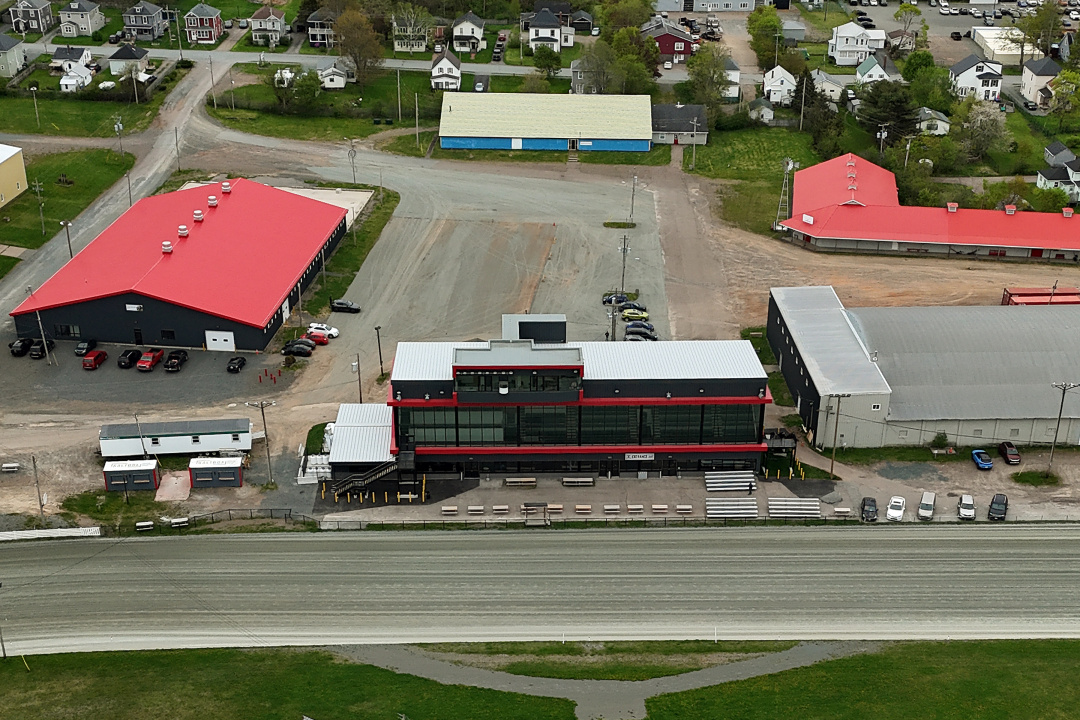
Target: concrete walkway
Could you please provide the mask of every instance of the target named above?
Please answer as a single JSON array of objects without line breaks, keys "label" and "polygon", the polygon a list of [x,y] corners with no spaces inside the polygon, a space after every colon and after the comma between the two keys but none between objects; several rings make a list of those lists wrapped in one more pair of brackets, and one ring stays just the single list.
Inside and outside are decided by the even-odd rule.
[{"label": "concrete walkway", "polygon": [[443,684],[468,686],[547,697],[568,699],[576,703],[576,717],[580,720],[642,719],[646,717],[645,699],[658,695],[685,691],[784,671],[850,655],[876,651],[880,644],[869,642],[816,642],[800,644],[786,651],[771,653],[749,660],[711,667],[678,675],[641,681],[571,680],[529,677],[450,663],[436,658],[415,647],[400,645],[352,645],[327,648],[353,660],[394,671],[427,678]]}]

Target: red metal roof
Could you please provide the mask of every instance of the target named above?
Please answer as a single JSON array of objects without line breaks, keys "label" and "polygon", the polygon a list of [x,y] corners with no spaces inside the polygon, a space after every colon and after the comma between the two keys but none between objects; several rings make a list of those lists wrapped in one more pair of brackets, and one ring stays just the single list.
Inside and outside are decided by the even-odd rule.
[{"label": "red metal roof", "polygon": [[845,155],[799,171],[794,176],[793,217],[781,223],[784,227],[818,238],[990,247],[1008,247],[1076,251],[1080,251],[1080,217],[1066,217],[1060,213],[1017,212],[1011,215],[998,210],[959,209],[950,213],[947,208],[904,206],[898,204],[894,174],[861,158]]},{"label": "red metal roof", "polygon": [[[10,314],[15,315],[132,292],[255,327],[265,327],[347,213],[344,209],[244,179],[231,180],[231,193],[223,193],[220,182],[146,198],[136,203],[32,294]],[[189,227],[189,237],[177,237],[180,224]],[[193,220],[194,210],[201,210],[206,218],[199,223]],[[172,243],[172,253],[161,251],[164,240]],[[207,206],[210,194],[218,198],[217,207]]]}]

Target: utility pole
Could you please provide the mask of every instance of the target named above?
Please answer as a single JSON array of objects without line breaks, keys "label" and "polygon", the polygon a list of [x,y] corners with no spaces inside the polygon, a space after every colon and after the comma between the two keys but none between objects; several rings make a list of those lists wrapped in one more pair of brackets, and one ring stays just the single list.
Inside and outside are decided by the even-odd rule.
[{"label": "utility pole", "polygon": [[[0,627],[0,651],[2,654],[3,659],[7,659],[6,651],[6,647],[4,643],[2,632],[2,627]],[[0,582],[0,588],[2,588],[2,582]]]},{"label": "utility pole", "polygon": [[40,130],[40,119],[38,111],[38,105],[36,99],[36,94],[38,87],[35,85],[30,88],[32,94],[35,112],[35,116],[37,125],[37,129]]},{"label": "utility pole", "polygon": [[345,138],[348,140],[350,147],[348,154],[352,169],[352,183],[355,185],[357,181],[356,178],[356,172],[355,161],[356,153],[353,138]]},{"label": "utility pole", "polygon": [[907,136],[907,142],[905,154],[904,168],[907,169],[909,157],[911,145],[914,136]]},{"label": "utility pole", "polygon": [[1051,287],[1051,292],[1047,304],[1051,306],[1053,298],[1056,293],[1056,289],[1058,285],[1058,281],[1056,280],[1052,288]]},{"label": "utility pole", "polygon": [[774,52],[774,69],[778,64],[778,51],[780,39],[783,33],[779,32],[775,35]]},{"label": "utility pole", "polygon": [[1052,387],[1060,389],[1062,393],[1058,416],[1048,464],[1047,475],[1051,472],[1054,454],[1058,437],[1066,394],[1069,390],[1080,387],[1080,383],[1061,382],[1059,383],[1052,383]]},{"label": "utility pole", "polygon": [[805,104],[806,82],[802,82],[803,86],[801,96],[800,106],[799,125],[799,131],[802,132],[804,120]]},{"label": "utility pole", "polygon": [[414,103],[415,125],[415,129],[418,148],[419,146],[419,129],[418,106],[418,93],[414,93]]},{"label": "utility pole", "polygon": [[34,474],[35,487],[36,489],[39,506],[39,513],[43,530],[45,527],[45,522],[43,510],[43,505],[39,482],[36,461],[36,456],[31,455]]},{"label": "utility pole", "polygon": [[133,87],[134,101],[137,106],[139,103],[138,99],[137,82],[137,71],[133,68],[130,75]]},{"label": "utility pole", "polygon": [[400,76],[400,68],[397,68],[396,75],[397,98],[398,114],[398,122],[400,123],[402,119],[401,99]]},{"label": "utility pole", "polygon": [[177,31],[177,38],[179,53],[179,58],[182,62],[183,58],[182,41],[182,35],[180,31],[179,18],[179,14],[178,9],[174,13],[174,18]]},{"label": "utility pole", "polygon": [[52,355],[49,351],[48,341],[45,335],[42,322],[40,316],[40,311],[35,311],[36,317],[39,327],[39,331],[46,357],[47,364],[52,365],[53,363]]},{"label": "utility pole", "polygon": [[133,206],[132,190],[129,172],[125,172],[125,177],[127,181],[127,186],[129,198],[129,207]]},{"label": "utility pole", "polygon": [[877,137],[879,140],[879,156],[883,156],[883,151],[884,141],[888,134],[886,128],[891,124],[887,122],[885,123],[879,123],[879,132],[877,133]]},{"label": "utility pole", "polygon": [[216,94],[214,90],[215,82],[213,72],[212,58],[212,54],[208,54],[209,60],[209,69],[211,77],[212,84],[211,89],[211,93],[215,110],[217,109],[217,105]]},{"label": "utility pole", "polygon": [[381,329],[381,325],[376,325],[374,329],[375,329],[377,336],[377,341],[379,357],[380,369],[380,378],[385,374],[383,363],[383,357],[381,347],[381,337],[380,333]]},{"label": "utility pole", "polygon": [[696,150],[697,144],[696,139],[696,135],[698,131],[699,120],[696,116],[692,121],[694,129],[694,134],[692,146],[692,157],[690,170],[694,170],[696,166]]},{"label": "utility pole", "polygon": [[362,378],[359,353],[357,353],[356,360],[352,364],[352,371],[357,375],[359,396],[360,403],[363,403],[362,388]]},{"label": "utility pole", "polygon": [[39,208],[39,214],[41,221],[42,233],[43,237],[46,234],[43,213],[43,207],[42,192],[43,186],[36,177],[32,186],[37,196]]},{"label": "utility pole", "polygon": [[114,124],[114,130],[118,138],[119,144],[119,151],[122,159],[124,155],[124,152],[122,142],[122,129],[123,131],[122,116],[116,116],[116,121]]},{"label": "utility pole", "polygon": [[67,242],[69,249],[69,255],[73,260],[73,249],[71,244],[70,231],[70,227],[72,223],[69,221],[60,221],[60,225],[64,228],[66,232]]},{"label": "utility pole", "polygon": [[633,221],[634,208],[636,196],[636,192],[637,176],[633,176],[632,192],[630,212],[629,221],[632,225]]},{"label": "utility pole", "polygon": [[832,449],[830,465],[830,479],[835,479],[834,469],[838,432],[838,427],[840,416],[840,406],[842,398],[851,397],[850,393],[846,394],[842,394],[832,395],[837,399],[836,408],[836,415],[834,423],[834,435],[832,445]]},{"label": "utility pole", "polygon": [[624,233],[622,245],[619,250],[622,255],[622,266],[620,286],[620,294],[625,294],[625,271],[627,254],[630,250],[628,243],[628,236]]},{"label": "utility pole", "polygon": [[264,433],[264,442],[266,449],[266,454],[269,483],[273,483],[271,459],[269,444],[269,439],[265,416],[265,407],[277,405],[274,401],[259,401],[255,402],[246,402],[245,404],[250,407],[259,407],[261,414]]},{"label": "utility pole", "polygon": [[174,127],[174,141],[176,153],[177,171],[179,173],[181,169],[180,160],[180,154],[178,136],[178,127]]},{"label": "utility pole", "polygon": [[230,101],[231,109],[235,112],[235,84],[231,77],[231,65],[227,68],[227,73],[230,85]]}]

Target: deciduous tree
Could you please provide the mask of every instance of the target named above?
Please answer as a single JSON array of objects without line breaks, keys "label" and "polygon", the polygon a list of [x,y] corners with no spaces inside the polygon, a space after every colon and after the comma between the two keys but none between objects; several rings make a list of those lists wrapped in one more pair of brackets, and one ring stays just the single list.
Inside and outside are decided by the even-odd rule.
[{"label": "deciduous tree", "polygon": [[349,7],[335,22],[334,29],[340,53],[352,62],[358,83],[362,86],[368,82],[383,64],[382,49],[379,39],[367,17],[354,7]]},{"label": "deciduous tree", "polygon": [[1075,117],[1080,106],[1080,72],[1073,70],[1063,70],[1048,84],[1053,93],[1050,103],[1050,114],[1058,120],[1058,133],[1062,131],[1065,120]]},{"label": "deciduous tree", "polygon": [[954,123],[960,124],[957,134],[969,157],[973,160],[983,158],[988,151],[1005,146],[1011,136],[1005,125],[1005,116],[996,103],[977,100],[973,97],[969,97],[960,106],[954,117]]},{"label": "deciduous tree", "polygon": [[910,33],[911,29],[915,22],[921,18],[922,14],[921,10],[916,6],[904,1],[893,15],[894,19],[900,23],[902,28],[905,33]]},{"label": "deciduous tree", "polygon": [[909,54],[904,63],[903,69],[901,73],[903,78],[910,83],[919,73],[928,68],[936,67],[935,61],[933,56],[929,51],[923,50],[918,50]]},{"label": "deciduous tree", "polygon": [[732,84],[727,75],[727,65],[731,58],[730,50],[723,43],[711,43],[702,47],[687,63],[688,74],[695,101],[706,106],[713,113],[723,101],[726,90]]},{"label": "deciduous tree", "polygon": [[778,49],[782,38],[782,22],[774,6],[770,5],[763,5],[757,7],[747,18],[747,28],[751,38],[751,47],[757,56],[760,67],[766,69],[773,67],[779,55]]},{"label": "deciduous tree", "polygon": [[859,115],[860,123],[876,135],[884,125],[887,133],[884,144],[888,146],[897,143],[907,135],[914,134],[917,117],[917,107],[907,86],[899,82],[890,82],[880,81],[872,84],[869,89],[862,94]]},{"label": "deciduous tree", "polygon": [[608,93],[616,90],[617,66],[618,57],[611,46],[602,39],[597,39],[594,43],[583,48],[580,57],[582,70],[586,73],[589,81],[598,93]]},{"label": "deciduous tree", "polygon": [[534,51],[533,62],[537,72],[543,73],[549,80],[557,75],[562,66],[560,54],[545,45],[541,45]]}]

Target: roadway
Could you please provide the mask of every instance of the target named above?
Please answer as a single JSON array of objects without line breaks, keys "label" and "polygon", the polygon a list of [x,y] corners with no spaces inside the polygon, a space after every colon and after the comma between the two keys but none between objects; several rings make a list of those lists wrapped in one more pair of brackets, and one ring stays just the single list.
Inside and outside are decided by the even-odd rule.
[{"label": "roadway", "polygon": [[549,639],[569,638],[642,639],[719,638],[898,639],[1080,637],[1080,615],[1074,599],[1080,576],[1075,560],[1080,546],[1080,525],[1011,525],[958,527],[818,528],[791,527],[557,532],[384,532],[211,536],[149,539],[33,542],[9,545],[0,556],[0,618],[9,654],[156,648]]}]

